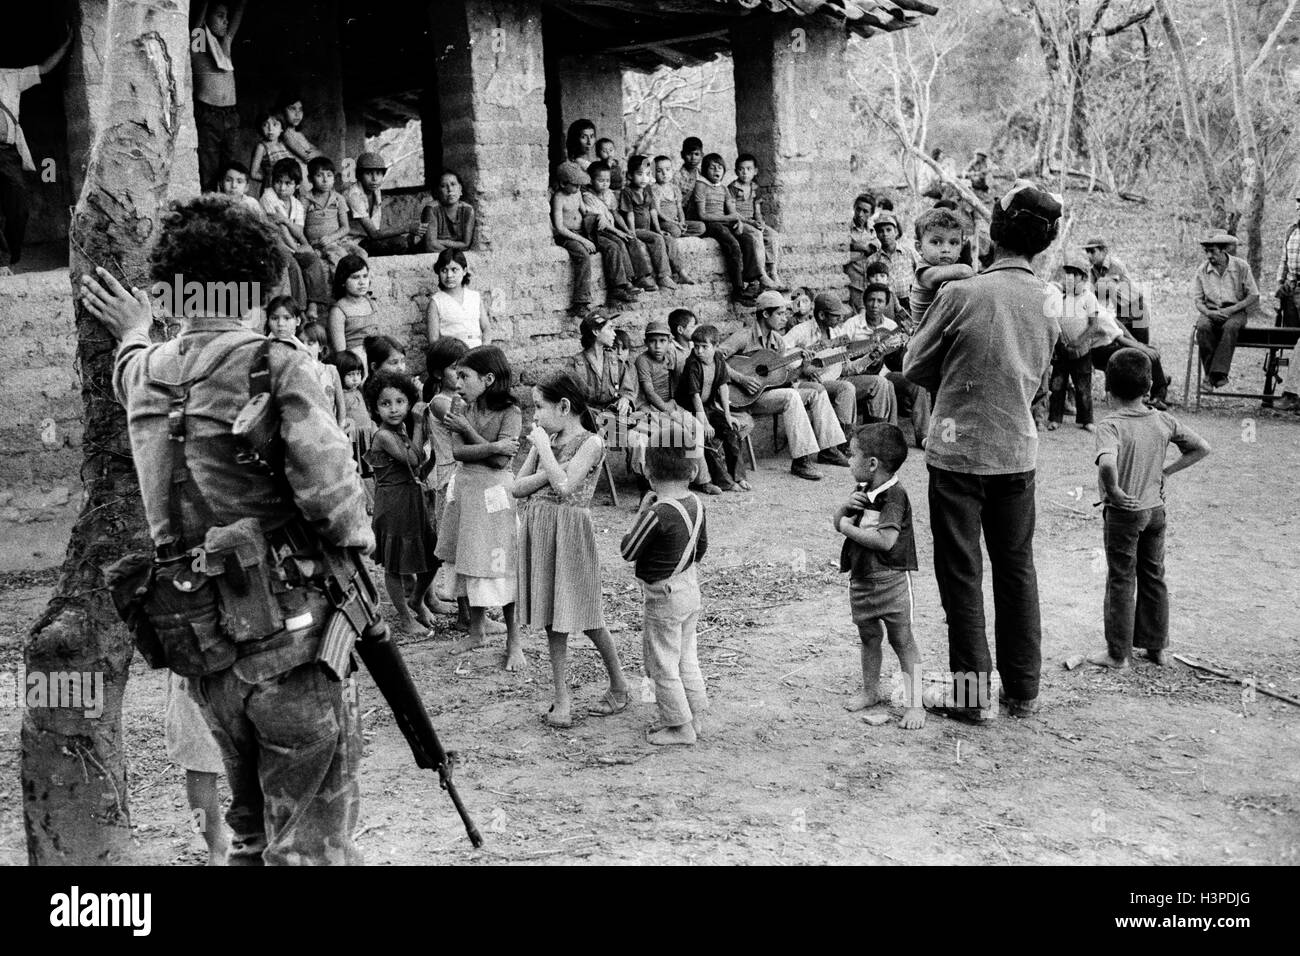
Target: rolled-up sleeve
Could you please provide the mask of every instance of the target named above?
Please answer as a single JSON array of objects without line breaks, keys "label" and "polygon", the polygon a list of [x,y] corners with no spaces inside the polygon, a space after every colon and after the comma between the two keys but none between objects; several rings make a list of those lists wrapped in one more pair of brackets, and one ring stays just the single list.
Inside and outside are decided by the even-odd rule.
[{"label": "rolled-up sleeve", "polygon": [[948,331],[958,312],[954,287],[951,283],[938,291],[924,322],[912,338],[905,353],[903,363],[903,374],[910,381],[924,388],[933,390],[939,385],[941,368],[948,346]]}]

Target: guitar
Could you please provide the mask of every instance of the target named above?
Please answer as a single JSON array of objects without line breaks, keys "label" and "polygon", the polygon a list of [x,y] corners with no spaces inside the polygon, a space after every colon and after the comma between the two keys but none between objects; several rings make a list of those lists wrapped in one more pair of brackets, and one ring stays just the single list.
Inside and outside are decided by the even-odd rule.
[{"label": "guitar", "polygon": [[[759,379],[762,387],[752,395],[737,387],[730,388],[730,404],[733,409],[745,409],[754,403],[764,392],[790,384],[797,366],[805,362],[801,351],[783,354],[770,350],[757,350],[741,355],[736,355],[727,360],[730,368]],[[851,341],[846,338],[832,340],[831,347],[813,353],[807,364],[823,369],[842,363],[870,356],[869,366],[905,345],[909,337],[903,329],[888,330],[881,328],[864,339]]]}]

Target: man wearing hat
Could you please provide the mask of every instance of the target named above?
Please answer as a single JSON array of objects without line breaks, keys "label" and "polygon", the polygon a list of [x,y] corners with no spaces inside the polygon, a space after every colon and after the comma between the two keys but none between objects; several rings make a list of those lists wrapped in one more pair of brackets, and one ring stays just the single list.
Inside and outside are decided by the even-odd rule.
[{"label": "man wearing hat", "polygon": [[901,226],[894,212],[878,212],[873,225],[880,244],[880,251],[867,259],[866,266],[882,262],[889,270],[891,287],[897,304],[904,312],[908,311],[911,286],[915,270],[919,264],[919,257],[912,245],[900,242]]},{"label": "man wearing hat", "polygon": [[1032,271],[1031,260],[1048,248],[1056,237],[1062,206],[1059,198],[1022,179],[994,204],[990,229],[994,261],[985,271],[969,279],[944,285],[937,293],[924,322],[911,340],[902,369],[908,379],[935,394],[926,449],[935,572],[948,629],[950,667],[954,676],[949,712],[968,718],[984,717],[994,704],[988,698],[992,663],[986,635],[982,577],[981,531],[992,567],[997,663],[1007,710],[1015,717],[1037,712],[1041,661],[1041,619],[1033,549],[1037,432],[1031,408],[1037,396],[1044,392],[1060,324],[1044,309],[1052,288]]},{"label": "man wearing hat", "polygon": [[[837,363],[825,368],[804,367],[801,374],[807,380],[821,383],[825,388],[844,433],[850,435],[859,408],[874,421],[886,421],[896,424],[897,410],[893,386],[880,375],[868,373],[868,356],[854,361]],[[785,346],[815,352],[830,348],[836,338],[854,341],[865,339],[871,332],[861,315],[851,316],[836,293],[820,293],[814,298],[812,318],[796,325],[784,334]],[[847,455],[847,440],[840,450]]]},{"label": "man wearing hat", "polygon": [[[1294,327],[1300,324],[1300,187],[1295,197],[1298,221],[1291,225],[1285,236],[1278,270],[1276,295],[1279,300],[1281,312],[1281,325]],[[1283,386],[1284,388],[1282,402],[1276,407],[1282,410],[1295,410],[1300,408],[1300,359],[1292,358]]]},{"label": "man wearing hat", "polygon": [[1106,240],[1099,238],[1093,238],[1084,243],[1083,248],[1090,265],[1089,274],[1094,285],[1105,276],[1117,279],[1127,279],[1128,275],[1125,265],[1121,260],[1109,253]]},{"label": "man wearing hat", "polygon": [[962,176],[969,182],[971,189],[982,196],[987,194],[989,190],[987,178],[991,170],[987,150],[978,147],[974,152],[971,160],[963,171]]},{"label": "man wearing hat", "polygon": [[1225,233],[1216,233],[1200,241],[1206,256],[1206,263],[1197,271],[1194,284],[1194,304],[1199,315],[1196,326],[1201,363],[1209,379],[1210,388],[1218,388],[1227,383],[1238,334],[1247,321],[1248,314],[1259,302],[1258,286],[1248,264],[1242,259],[1230,253],[1238,241],[1235,236]]},{"label": "man wearing hat", "polygon": [[[813,463],[814,456],[822,463],[847,467],[850,461],[840,450],[846,438],[824,386],[806,381],[797,388],[783,387],[768,390],[759,396],[748,409],[755,414],[781,414],[789,452],[792,458],[791,473],[807,480],[819,480],[822,476]],[[787,321],[789,304],[780,292],[769,290],[757,296],[755,316],[749,326],[734,333],[717,347],[725,360],[761,349],[783,354],[790,350],[780,331]],[[733,367],[730,373],[731,381],[750,395],[762,388],[760,380]]]},{"label": "man wearing hat", "polygon": [[379,153],[367,151],[358,156],[355,166],[357,180],[343,193],[349,214],[349,234],[369,255],[392,255],[411,253],[419,248],[413,244],[423,239],[428,223],[384,227],[381,184],[387,171],[387,164]]}]

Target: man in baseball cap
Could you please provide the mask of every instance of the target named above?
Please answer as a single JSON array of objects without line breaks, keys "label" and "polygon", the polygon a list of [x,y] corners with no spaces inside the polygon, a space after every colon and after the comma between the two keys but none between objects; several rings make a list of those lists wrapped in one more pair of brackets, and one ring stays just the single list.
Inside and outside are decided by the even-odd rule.
[{"label": "man in baseball cap", "polygon": [[718,346],[719,353],[730,363],[729,374],[733,394],[757,395],[748,409],[758,415],[780,415],[792,461],[791,474],[807,480],[820,480],[821,474],[814,465],[814,458],[824,463],[847,467],[849,462],[839,449],[846,439],[824,387],[805,381],[792,388],[791,382],[798,373],[798,365],[791,365],[760,376],[761,368],[754,368],[754,362],[765,365],[785,355],[790,349],[781,332],[788,318],[789,303],[779,291],[766,290],[757,297],[754,318],[748,326],[732,334]]},{"label": "man in baseball cap", "polygon": [[1104,238],[1092,238],[1083,244],[1083,249],[1090,263],[1090,279],[1095,283],[1104,278],[1108,277],[1118,280],[1126,280],[1128,276],[1127,269],[1122,261],[1109,252],[1108,245]]},{"label": "man in baseball cap", "polygon": [[1238,335],[1260,298],[1256,281],[1247,263],[1232,253],[1236,249],[1237,237],[1224,232],[1215,232],[1199,241],[1205,253],[1205,262],[1196,274],[1194,289],[1194,304],[1199,316],[1195,326],[1201,361],[1211,389],[1222,387],[1227,382]]},{"label": "man in baseball cap", "polygon": [[419,221],[385,226],[383,222],[382,193],[380,187],[389,166],[378,152],[368,151],[358,155],[355,166],[357,180],[344,191],[344,198],[349,210],[349,234],[369,255],[395,255],[418,251],[419,245],[428,229],[428,224]]},{"label": "man in baseball cap", "polygon": [[1041,663],[1041,620],[1033,552],[1036,459],[1038,434],[1031,408],[1048,374],[1060,326],[1044,307],[1054,292],[1034,272],[1031,262],[1055,240],[1063,205],[1059,197],[1022,179],[994,204],[990,229],[994,261],[982,274],[942,286],[908,348],[902,370],[909,380],[935,393],[926,451],[936,578],[947,621],[950,666],[955,675],[951,713],[968,718],[986,718],[994,704],[986,699],[992,663],[985,627],[981,545],[982,530],[993,569],[997,655],[1005,703],[1012,716],[1026,716],[1037,711]]}]

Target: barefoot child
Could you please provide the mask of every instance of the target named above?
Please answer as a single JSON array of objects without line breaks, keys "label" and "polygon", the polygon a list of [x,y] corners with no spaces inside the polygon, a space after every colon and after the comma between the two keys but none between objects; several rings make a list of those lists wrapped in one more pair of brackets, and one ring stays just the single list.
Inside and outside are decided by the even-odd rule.
[{"label": "barefoot child", "polygon": [[169,671],[164,726],[165,743],[169,758],[186,771],[186,795],[195,826],[203,835],[208,848],[208,866],[224,866],[229,846],[229,835],[223,824],[218,791],[218,780],[224,769],[220,751],[204,716],[188,690],[189,680]]},{"label": "barefoot child", "polygon": [[696,566],[707,550],[706,514],[701,500],[686,487],[697,465],[681,448],[653,446],[646,451],[646,474],[655,490],[643,500],[637,521],[619,545],[624,559],[635,562],[635,573],[644,594],[643,655],[647,675],[654,683],[660,725],[648,733],[647,740],[654,745],[689,745],[697,742],[703,714],[709,707],[705,682],[698,663],[696,626],[701,605]]},{"label": "barefoot child", "polygon": [[[435,541],[427,516],[424,499],[417,475],[423,459],[413,438],[416,387],[408,375],[386,370],[373,373],[366,382],[365,395],[372,414],[381,423],[373,438],[367,458],[376,475],[373,526],[376,542],[374,561],[384,567],[387,590],[398,616],[399,633],[411,636],[425,635],[434,622],[423,601],[436,573]],[[414,592],[408,597],[406,587],[414,578]]]},{"label": "barefoot child", "polygon": [[505,669],[516,670],[524,666],[515,613],[517,546],[516,513],[511,491],[514,479],[510,466],[518,449],[523,415],[510,391],[512,373],[503,351],[491,344],[468,350],[457,366],[459,395],[465,410],[448,410],[442,421],[452,433],[452,457],[461,464],[449,486],[440,528],[437,557],[454,567],[445,572],[454,580],[453,597],[468,599],[470,631],[453,651],[462,654],[484,644],[487,607],[501,607],[507,631]]},{"label": "barefoot child", "polygon": [[527,501],[520,534],[519,615],[524,622],[547,629],[555,699],[544,717],[549,726],[571,727],[572,717],[567,672],[567,636],[582,630],[601,654],[611,686],[589,712],[602,717],[625,710],[631,698],[614,643],[603,621],[599,560],[589,508],[605,452],[580,383],[564,371],[534,387],[535,423],[528,437],[531,446],[514,486],[514,496]]},{"label": "barefoot child", "polygon": [[1060,309],[1047,309],[1058,318],[1061,334],[1055,347],[1049,382],[1049,409],[1048,430],[1056,430],[1063,421],[1067,388],[1073,389],[1077,426],[1094,433],[1092,398],[1092,369],[1091,348],[1094,331],[1102,321],[1099,302],[1088,286],[1088,263],[1085,257],[1067,254],[1063,270]]},{"label": "barefoot child", "polygon": [[910,572],[917,570],[910,501],[895,474],[907,457],[907,443],[901,431],[894,425],[882,422],[860,426],[853,438],[852,470],[859,487],[834,514],[833,527],[846,538],[841,553],[841,571],[850,573],[850,600],[853,620],[859,629],[863,690],[844,706],[853,713],[880,703],[879,683],[882,661],[882,627],[898,657],[904,675],[905,709],[899,724],[906,729],[922,728],[926,718],[921,702],[921,658],[912,634],[912,600]]},{"label": "barefoot child", "polygon": [[[1096,437],[1096,458],[1104,508],[1104,539],[1108,568],[1104,612],[1106,651],[1088,658],[1090,663],[1111,668],[1128,668],[1133,647],[1145,649],[1147,659],[1163,665],[1168,644],[1168,595],[1164,579],[1165,511],[1165,478],[1204,459],[1210,453],[1210,445],[1168,413],[1147,407],[1143,400],[1152,386],[1152,365],[1146,354],[1136,348],[1123,348],[1110,357],[1106,371],[1106,388],[1116,405],[1098,426]],[[1178,446],[1182,456],[1165,466],[1165,456],[1169,443]]]}]

